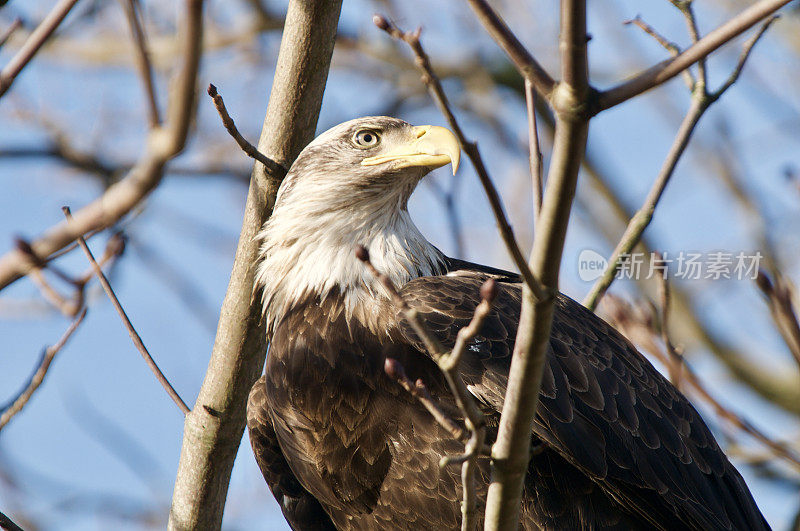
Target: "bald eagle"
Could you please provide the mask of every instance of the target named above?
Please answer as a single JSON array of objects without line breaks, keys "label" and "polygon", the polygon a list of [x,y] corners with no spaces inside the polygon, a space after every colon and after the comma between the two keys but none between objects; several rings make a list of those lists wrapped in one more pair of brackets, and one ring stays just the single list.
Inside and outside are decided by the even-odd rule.
[{"label": "bald eagle", "polygon": [[[415,126],[390,117],[368,117],[345,122],[322,134],[302,151],[280,187],[274,212],[261,231],[261,257],[256,276],[271,340],[264,374],[250,392],[247,421],[252,448],[263,475],[292,529],[454,529],[459,527],[461,490],[460,467],[439,467],[441,457],[461,453],[464,447],[433,419],[426,409],[383,372],[386,358],[398,359],[412,380],[421,377],[446,413],[459,422],[463,419],[439,370],[384,288],[353,255],[357,245],[365,245],[376,268],[387,275],[444,345],[453,346],[457,331],[467,324],[480,300],[480,285],[493,277],[499,292],[492,311],[462,360],[462,377],[489,419],[489,441],[495,434],[504,397],[521,304],[521,279],[515,274],[450,258],[426,240],[410,219],[406,203],[420,180],[433,169],[459,160],[458,142],[447,128]],[[520,520],[524,529],[769,529],[741,476],[726,457],[696,410],[619,332],[570,298],[558,295],[532,442],[539,449],[530,461],[525,480]],[[489,479],[489,460],[482,460],[478,473],[480,513]]]}]

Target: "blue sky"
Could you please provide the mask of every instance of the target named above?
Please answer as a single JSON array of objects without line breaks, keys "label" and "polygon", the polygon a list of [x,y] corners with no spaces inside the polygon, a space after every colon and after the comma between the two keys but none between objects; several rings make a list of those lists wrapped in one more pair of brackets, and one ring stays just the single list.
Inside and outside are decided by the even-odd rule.
[{"label": "blue sky", "polygon": [[[2,510],[22,509],[48,529],[136,528],[97,510],[75,513],[68,508],[89,499],[113,500],[129,509],[154,508],[157,528],[164,525],[181,443],[182,417],[146,368],[105,296],[92,285],[87,319],[55,362],[44,385],[23,412],[0,434],[0,466],[20,480],[22,494],[0,483]],[[112,282],[136,328],[179,393],[191,405],[202,381],[213,341],[214,320],[226,288],[246,194],[245,185],[227,175],[191,177],[170,173],[141,209],[122,223],[131,239],[127,253],[113,271]],[[693,145],[681,162],[649,232],[663,250],[747,250],[755,248],[751,225],[709,168],[706,149],[715,147],[721,124],[726,123],[743,166],[747,189],[765,206],[790,277],[797,279],[798,192],[780,176],[787,165],[798,165],[799,94],[783,88],[797,79],[798,59],[780,38],[768,36],[758,47],[742,79],[702,121]],[[145,124],[139,84],[127,60],[100,65],[79,52],[81,43],[127,33],[118,9],[108,8],[98,20],[65,32],[78,53],[47,49],[24,72],[0,105],[0,149],[41,146],[48,134],[36,121],[44,116],[68,129],[78,146],[112,160],[134,160],[141,150]],[[627,206],[637,206],[651,184],[689,100],[682,83],[676,82],[599,116],[591,125],[589,147],[613,177],[612,183]],[[0,253],[12,248],[12,235],[34,236],[61,219],[61,205],[79,208],[102,192],[100,181],[42,158],[0,159]],[[455,103],[469,109],[487,109],[503,123],[509,138],[502,138],[474,113],[460,112],[467,134],[477,140],[522,241],[531,241],[526,154],[519,148],[528,140],[523,103],[508,91],[464,91],[461,82],[444,81]],[[639,13],[676,41],[686,43],[683,22],[666,1],[590,4],[592,80],[601,88],[664,57],[664,52],[634,29],[618,23]],[[199,84],[216,83],[242,132],[255,142],[263,119],[279,36],[274,33],[205,54]],[[35,364],[41,348],[58,340],[69,320],[41,305],[36,288],[23,280],[0,293],[0,401],[14,395]],[[751,282],[698,282],[686,286],[714,326],[777,371],[795,370]],[[406,29],[424,25],[423,41],[436,61],[450,64],[480,56],[490,61],[502,55],[460,3],[415,1],[406,2],[393,16]],[[385,79],[353,66],[353,56],[372,66],[370,55],[336,53],[320,120],[320,130],[353,117],[381,112],[386,101],[415,76]],[[224,528],[274,529],[284,524],[244,440],[233,470]],[[700,347],[690,351],[692,363],[718,397],[772,435],[797,441],[798,421],[730,380],[721,366]],[[465,258],[500,267],[510,267],[471,166],[461,164],[458,209],[467,235]],[[225,133],[210,102],[201,91],[196,134],[173,167],[197,166],[212,156],[245,172],[251,164]],[[556,3],[542,1],[523,11],[517,2],[503,3],[510,24],[550,69],[555,69]],[[607,255],[612,246],[599,237],[593,219],[578,211],[569,230],[562,271],[562,290],[579,300],[591,287],[577,276],[577,255],[587,247]],[[766,516],[777,530],[786,528],[797,509],[797,491],[756,477],[749,468],[740,466]],[[447,219],[430,187],[423,183],[408,207],[423,233],[446,252],[454,252]],[[371,23],[372,13],[385,10],[382,3],[347,1],[340,30],[363,36],[370,53],[390,45]],[[206,12],[220,22],[209,34],[245,25],[249,20],[242,4],[210,1]],[[441,117],[421,94],[408,100],[398,115],[411,122],[444,125]],[[38,20],[51,3],[11,1],[0,13],[0,28],[7,26],[12,11]],[[723,80],[739,52],[733,47],[711,61],[712,81]],[[715,2],[697,5],[703,31],[728,17]],[[83,271],[84,257],[74,252],[60,262],[65,270]],[[578,198],[596,200],[583,177]],[[444,169],[430,177],[444,187],[450,181]],[[165,95],[167,64],[159,69],[161,96]],[[13,45],[0,50],[0,65],[9,59]],[[171,278],[158,263],[167,262],[178,274]],[[189,312],[183,299],[189,289],[195,311]],[[764,88],[764,79],[772,81],[777,97]],[[99,252],[105,237],[100,235],[92,245]],[[276,12],[283,12],[282,2],[271,2]],[[632,292],[622,282],[617,292]]]}]

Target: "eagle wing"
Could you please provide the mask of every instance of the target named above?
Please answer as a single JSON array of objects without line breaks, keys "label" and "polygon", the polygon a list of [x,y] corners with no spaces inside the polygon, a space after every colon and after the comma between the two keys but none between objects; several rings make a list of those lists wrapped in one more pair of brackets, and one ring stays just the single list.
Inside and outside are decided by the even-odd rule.
[{"label": "eagle wing", "polygon": [[[700,529],[769,529],[739,473],[727,459],[697,411],[618,331],[576,302],[560,294],[556,306],[533,434],[601,488],[605,493],[628,510],[657,527]],[[474,395],[497,412],[501,411],[521,304],[521,286],[512,274],[455,261],[456,269],[446,276],[421,277],[406,284],[400,294],[420,312],[421,318],[446,346],[452,347],[458,330],[468,323],[480,299],[479,288],[487,278],[498,278],[499,294],[482,329],[469,345],[462,362],[462,376]],[[404,338],[424,353],[424,346],[407,323],[400,317]]]},{"label": "eagle wing", "polygon": [[293,530],[316,531],[334,531],[335,527],[317,499],[304,488],[291,470],[280,448],[276,434],[266,406],[266,377],[262,376],[253,386],[248,399],[247,414],[247,423],[250,441],[257,462],[268,485],[279,504],[284,515]]}]

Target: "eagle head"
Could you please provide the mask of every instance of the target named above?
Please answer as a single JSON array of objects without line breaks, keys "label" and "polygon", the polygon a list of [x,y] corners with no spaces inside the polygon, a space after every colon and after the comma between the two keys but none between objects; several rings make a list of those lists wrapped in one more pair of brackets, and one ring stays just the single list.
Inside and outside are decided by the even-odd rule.
[{"label": "eagle head", "polygon": [[332,294],[342,296],[346,311],[353,312],[358,305],[386,294],[354,256],[355,246],[362,245],[368,249],[374,265],[389,276],[399,286],[415,277],[440,273],[444,257],[415,227],[407,211],[408,199],[420,180],[432,170],[451,163],[454,174],[459,164],[460,152],[458,141],[448,129],[436,126],[414,126],[399,119],[387,117],[366,117],[345,122],[321,134],[300,153],[281,184],[272,215],[258,236],[262,240],[261,257],[255,284],[263,290],[264,309],[270,326],[293,304],[312,296],[324,299]]},{"label": "eagle head", "polygon": [[457,139],[448,129],[436,126],[414,126],[404,121],[389,117],[366,117],[345,122],[321,134],[300,153],[283,182],[278,193],[278,204],[299,201],[305,203],[313,196],[321,202],[319,209],[352,208],[360,202],[363,208],[383,210],[386,202],[400,199],[403,207],[418,181],[433,169],[452,163],[454,175],[459,163],[460,151]]}]

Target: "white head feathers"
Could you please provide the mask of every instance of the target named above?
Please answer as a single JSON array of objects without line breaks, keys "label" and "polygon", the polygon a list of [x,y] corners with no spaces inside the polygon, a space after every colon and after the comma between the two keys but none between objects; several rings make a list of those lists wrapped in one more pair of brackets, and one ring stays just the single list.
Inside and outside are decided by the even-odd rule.
[{"label": "white head feathers", "polygon": [[[407,141],[415,128],[400,120],[384,117],[371,117],[346,122],[322,134],[303,150],[287,175],[280,189],[273,213],[258,236],[262,242],[259,265],[256,274],[256,286],[263,290],[263,301],[268,327],[272,328],[292,305],[313,297],[322,300],[332,295],[342,296],[346,316],[357,318],[372,326],[378,305],[371,303],[389,295],[355,256],[356,245],[362,245],[368,249],[373,264],[399,287],[416,277],[441,273],[444,261],[442,253],[427,241],[412,222],[406,208],[408,198],[420,179],[431,170],[431,166],[391,164],[362,166],[361,161],[371,155],[384,155]],[[356,144],[354,134],[372,131],[382,145],[365,148]]]}]

